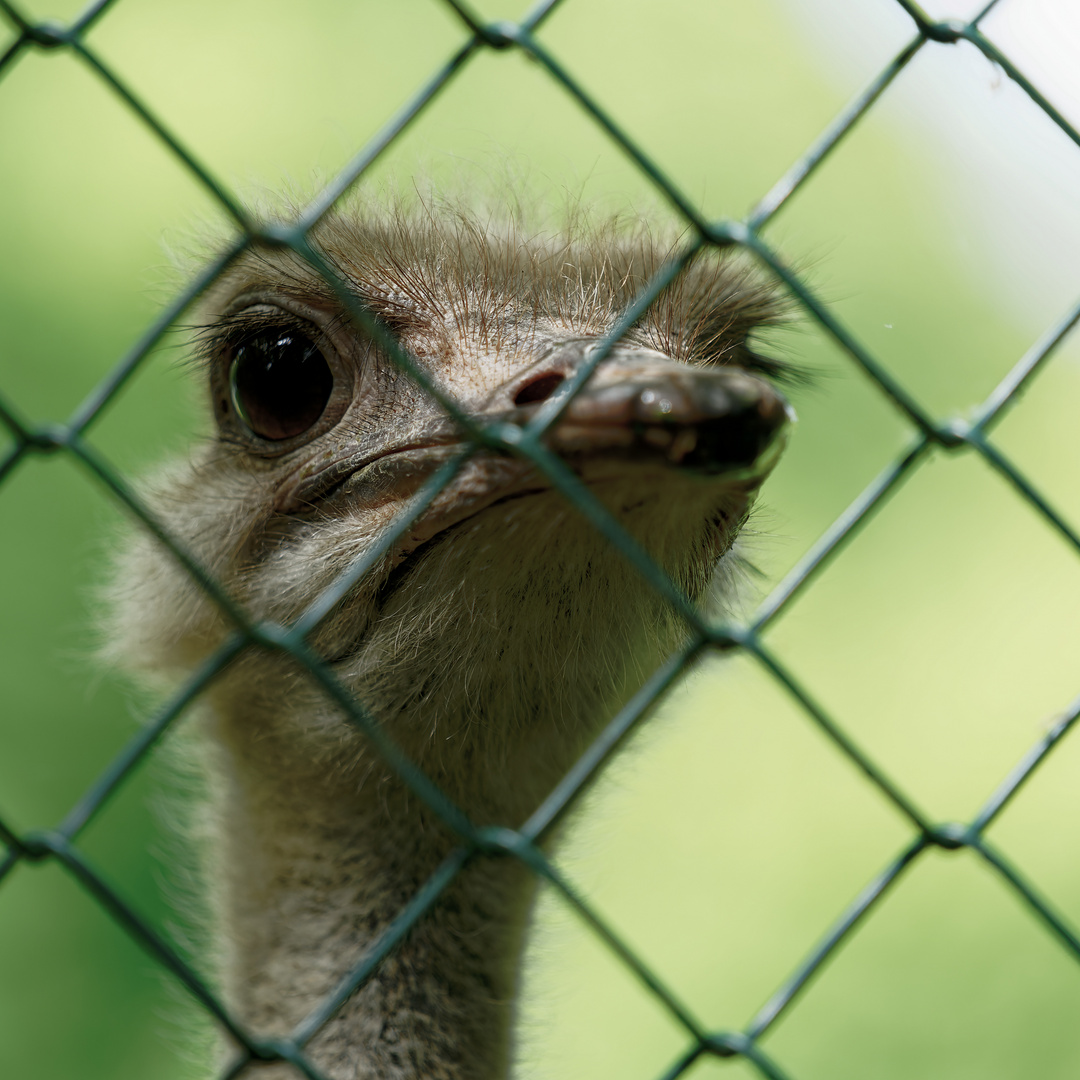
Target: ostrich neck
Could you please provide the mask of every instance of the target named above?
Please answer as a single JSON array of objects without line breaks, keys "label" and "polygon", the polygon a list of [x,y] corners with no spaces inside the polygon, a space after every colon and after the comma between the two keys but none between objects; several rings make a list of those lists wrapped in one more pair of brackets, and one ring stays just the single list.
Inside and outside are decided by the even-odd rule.
[{"label": "ostrich neck", "polygon": [[[230,1005],[250,1031],[262,1037],[286,1035],[342,983],[455,845],[455,838],[396,779],[372,769],[361,783],[275,751],[272,737],[238,750],[226,740],[218,759],[217,819],[221,825],[215,876],[221,883],[220,912],[229,951],[224,979]],[[467,865],[399,945],[308,1046],[314,1061],[332,1080],[499,1080],[509,1072],[512,1008],[526,921],[535,888],[533,877],[514,860],[482,858]],[[294,1076],[289,1067],[266,1072],[276,1080]]]},{"label": "ostrich neck", "polygon": [[[380,610],[357,648],[336,664],[337,675],[401,749],[477,825],[519,826],[556,784],[642,675],[678,642],[683,627],[626,563],[604,557],[603,540],[565,528],[545,499],[523,500],[515,522],[541,549],[513,549],[514,561],[492,571],[493,552],[506,550],[507,516],[478,516],[471,530],[458,530],[416,566]],[[229,1000],[242,1020],[261,1036],[292,1031],[351,972],[459,841],[399,780],[303,670],[254,650],[238,660],[211,692],[216,720],[205,743],[217,757],[219,846],[223,939],[233,951],[225,974]],[[310,1045],[314,1060],[331,1080],[501,1080],[509,1070],[512,1004],[535,879],[515,858],[475,857],[390,955]],[[344,612],[341,635],[353,625]]]}]

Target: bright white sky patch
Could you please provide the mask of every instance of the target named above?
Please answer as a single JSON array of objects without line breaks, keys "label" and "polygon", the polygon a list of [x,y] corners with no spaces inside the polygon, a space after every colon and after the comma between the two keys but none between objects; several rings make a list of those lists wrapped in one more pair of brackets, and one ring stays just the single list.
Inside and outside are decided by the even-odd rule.
[{"label": "bright white sky patch", "polygon": [[[964,255],[985,272],[1015,316],[1038,331],[1080,299],[1080,147],[1044,116],[1023,92],[972,47],[928,45],[877,106],[893,118],[942,165],[938,171],[951,212],[963,220],[972,242]],[[1001,0],[981,24],[983,31],[1072,125],[1080,128],[1080,4],[1074,0]],[[827,78],[830,63],[838,63],[849,77],[855,71],[864,82],[877,72],[889,54],[914,35],[914,26],[898,4],[889,0],[786,0],[789,11],[805,28],[815,49],[820,50]],[[933,17],[967,19],[984,6],[984,0],[929,0],[922,5]]]}]

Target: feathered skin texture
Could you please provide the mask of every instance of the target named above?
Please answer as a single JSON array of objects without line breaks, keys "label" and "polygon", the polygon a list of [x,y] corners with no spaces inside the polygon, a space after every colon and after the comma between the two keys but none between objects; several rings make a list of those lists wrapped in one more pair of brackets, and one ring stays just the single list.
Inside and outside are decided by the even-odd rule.
[{"label": "feathered skin texture", "polygon": [[[432,507],[319,627],[312,643],[387,732],[476,823],[516,826],[528,816],[628,695],[686,634],[684,625],[632,567],[527,462],[483,451],[474,455]],[[247,254],[208,295],[196,340],[217,430],[187,462],[161,474],[147,497],[164,525],[255,619],[289,621],[378,539],[426,479],[462,442],[453,424],[352,322],[327,284],[293,254],[266,250]],[[280,654],[248,648],[206,692],[204,734],[218,837],[209,861],[221,923],[220,974],[230,1008],[257,1035],[287,1034],[336,985],[450,850],[456,839],[392,773],[304,670]],[[748,333],[783,317],[772,290],[732,259],[696,261],[636,324],[548,441],[691,599],[700,602],[733,541],[778,445],[783,400],[759,377],[779,370],[747,344]],[[353,292],[462,407],[481,418],[526,418],[661,266],[671,247],[640,229],[535,235],[468,215],[366,209],[329,218],[317,229],[315,245]],[[312,1058],[333,1080],[495,1080],[508,1074],[516,974],[535,883],[512,859],[473,861],[393,955],[311,1043]],[[160,545],[139,535],[121,558],[115,580],[114,649],[130,664],[172,677],[189,671],[225,638],[228,622]],[[299,436],[266,441],[244,425],[228,375],[245,342],[300,332],[319,347],[333,375],[333,389],[319,419]],[[739,470],[688,468],[698,399],[717,388],[747,398],[763,417],[761,443]],[[674,399],[691,436],[626,419],[654,384]],[[280,1063],[259,1071],[266,1080],[295,1075]]]}]

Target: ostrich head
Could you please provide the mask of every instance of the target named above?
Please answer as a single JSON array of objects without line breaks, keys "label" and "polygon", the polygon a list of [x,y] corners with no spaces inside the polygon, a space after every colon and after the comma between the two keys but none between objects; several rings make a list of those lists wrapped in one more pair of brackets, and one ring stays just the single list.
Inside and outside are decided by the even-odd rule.
[{"label": "ostrich head", "polygon": [[[254,619],[291,623],[355,561],[379,548],[368,572],[327,612],[308,641],[376,722],[476,823],[516,826],[530,813],[634,688],[687,632],[670,603],[522,456],[471,446],[459,420],[522,429],[590,359],[591,349],[663,264],[668,249],[643,231],[529,237],[458,214],[368,212],[327,218],[312,237],[321,260],[460,412],[455,420],[354,319],[339,290],[289,250],[253,250],[237,262],[206,298],[197,348],[217,431],[188,462],[162,475],[149,497],[163,524]],[[222,976],[230,1006],[256,1034],[286,1034],[333,988],[453,846],[455,837],[409,791],[307,670],[280,653],[247,648],[206,693],[205,733],[217,836],[212,864],[222,926]],[[773,292],[738,262],[723,258],[692,263],[610,351],[543,440],[695,604],[702,602],[779,450],[789,410],[769,379],[777,366],[754,352],[747,335],[780,316]],[[506,1074],[516,968],[532,890],[531,878],[511,860],[478,859],[465,870],[404,942],[313,1040],[310,1052],[328,1076],[490,1080]],[[225,639],[229,622],[161,546],[134,540],[117,573],[117,638],[125,655],[147,668],[176,673],[191,669]],[[416,502],[436,471],[460,457],[458,470],[434,498]],[[280,1063],[266,1075],[293,1075]]]}]

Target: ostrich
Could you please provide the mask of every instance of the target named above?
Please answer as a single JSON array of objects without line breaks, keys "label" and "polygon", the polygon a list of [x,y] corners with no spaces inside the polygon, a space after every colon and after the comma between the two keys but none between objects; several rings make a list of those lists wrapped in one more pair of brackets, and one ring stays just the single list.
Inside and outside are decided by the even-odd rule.
[{"label": "ostrich", "polygon": [[[389,736],[476,824],[522,824],[647,673],[686,636],[685,623],[628,562],[525,459],[480,450],[310,636],[311,644]],[[459,427],[354,321],[326,280],[289,249],[252,249],[205,296],[195,366],[207,389],[215,432],[189,459],[161,474],[146,495],[162,523],[253,618],[288,623],[386,533],[430,476],[465,444]],[[208,688],[202,720],[215,837],[209,858],[219,922],[220,977],[227,1003],[241,1023],[259,1038],[286,1035],[336,986],[455,845],[456,837],[397,777],[303,667],[280,654],[249,647]],[[783,317],[773,289],[727,256],[693,261],[601,363],[545,439],[695,604],[703,602],[780,448],[789,410],[772,381],[781,366],[756,352],[747,335]],[[311,236],[319,255],[440,388],[478,421],[526,422],[587,359],[590,348],[662,265],[671,245],[641,228],[527,234],[462,212],[366,208],[327,217]],[[333,1080],[499,1080],[510,1070],[513,1002],[535,879],[513,858],[475,858],[371,977],[308,1045],[313,1061]],[[191,670],[226,638],[230,623],[160,544],[144,536],[131,539],[117,566],[112,636],[117,654],[140,669],[170,678]],[[264,1080],[297,1076],[280,1061],[257,1069]]]}]

